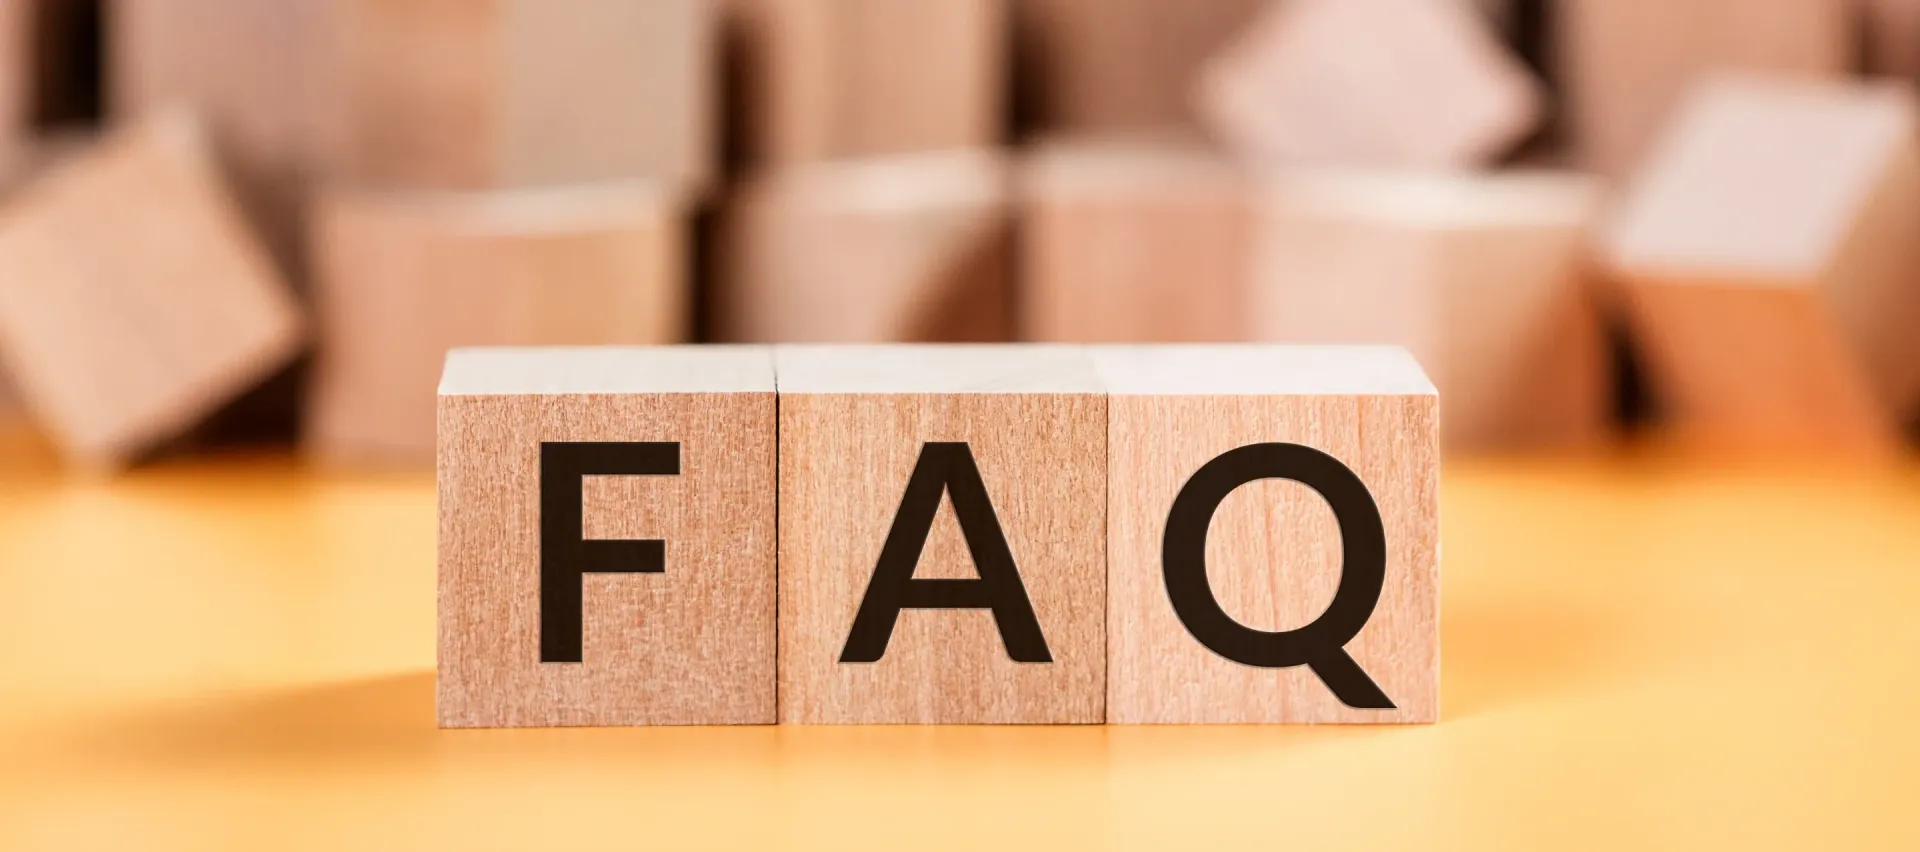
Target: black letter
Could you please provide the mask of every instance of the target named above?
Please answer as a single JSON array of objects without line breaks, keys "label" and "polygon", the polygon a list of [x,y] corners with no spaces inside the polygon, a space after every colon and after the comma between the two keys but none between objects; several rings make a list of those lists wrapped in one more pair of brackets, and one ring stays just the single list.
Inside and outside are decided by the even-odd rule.
[{"label": "black letter", "polygon": [[[841,663],[876,663],[884,654],[901,608],[991,608],[1010,659],[1020,662],[1052,663],[1050,653],[968,445],[962,442],[931,442],[924,445],[840,658]],[[943,489],[948,494],[979,575],[978,579],[914,579],[913,573],[931,529]]]},{"label": "black letter", "polygon": [[[1272,668],[1308,665],[1343,703],[1355,708],[1390,709],[1396,707],[1343,648],[1369,621],[1385,583],[1385,533],[1378,507],[1363,482],[1345,465],[1325,453],[1301,445],[1270,443],[1237,448],[1212,460],[1195,473],[1176,498],[1169,515],[1163,546],[1163,569],[1170,601],[1181,621],[1202,644],[1222,656],[1245,665]],[[1219,504],[1237,487],[1266,477],[1297,481],[1321,493],[1335,512],[1343,544],[1341,577],[1335,597],[1326,612],[1312,623],[1293,631],[1268,632],[1249,628],[1233,620],[1218,603],[1209,585],[1205,560],[1208,529]]]},{"label": "black letter", "polygon": [[583,575],[587,573],[661,573],[665,571],[665,542],[661,540],[585,540],[583,528],[583,479],[587,476],[679,475],[680,469],[679,444],[670,442],[542,442],[540,484],[541,493],[540,638],[542,663],[583,661]]}]

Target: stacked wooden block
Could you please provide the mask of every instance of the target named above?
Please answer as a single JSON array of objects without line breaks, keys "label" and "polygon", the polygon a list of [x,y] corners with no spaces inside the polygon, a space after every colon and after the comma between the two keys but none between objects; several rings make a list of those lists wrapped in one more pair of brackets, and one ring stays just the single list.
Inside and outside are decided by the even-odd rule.
[{"label": "stacked wooden block", "polygon": [[471,350],[452,353],[440,386],[439,720],[445,726],[833,723],[1180,723],[1427,722],[1438,717],[1437,412],[1433,387],[1406,352],[1366,347],[829,346]]},{"label": "stacked wooden block", "polygon": [[724,212],[713,333],[719,340],[745,342],[997,341],[1010,334],[1008,187],[1000,153],[1007,60],[1005,0],[739,0],[734,19],[746,53],[742,146],[749,158],[747,175]]}]

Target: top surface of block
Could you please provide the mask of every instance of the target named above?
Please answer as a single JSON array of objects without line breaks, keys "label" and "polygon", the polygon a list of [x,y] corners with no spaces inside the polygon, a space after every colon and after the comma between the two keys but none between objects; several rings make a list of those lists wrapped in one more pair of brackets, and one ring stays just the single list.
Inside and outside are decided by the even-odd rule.
[{"label": "top surface of block", "polygon": [[498,348],[455,349],[448,354],[439,390],[441,396],[685,393],[771,392],[775,390],[772,349],[756,346],[701,345],[693,346],[618,347]]},{"label": "top surface of block", "polygon": [[1080,347],[1039,345],[1002,346],[986,345],[789,345],[777,347],[775,356],[780,393],[851,394],[1076,394],[1105,392],[1087,352]]},{"label": "top surface of block", "polygon": [[1007,163],[996,153],[985,150],[966,149],[814,163],[770,173],[748,184],[748,193],[778,196],[785,203],[811,209],[845,213],[883,214],[959,207],[966,208],[999,203],[1007,195]]},{"label": "top surface of block", "polygon": [[1898,86],[1740,76],[1715,77],[1699,84],[1688,95],[1623,202],[1605,243],[1613,264],[1626,269],[1709,270],[1719,273],[1756,272],[1756,278],[1793,281],[1819,272],[1839,246],[1882,175],[1916,132],[1911,90]]},{"label": "top surface of block", "polygon": [[1287,396],[1370,395],[1406,396],[1438,394],[1434,385],[1412,355],[1404,348],[1383,346],[1200,344],[1167,346],[1100,346],[1088,350],[1107,391],[1116,396],[1157,395],[1264,395]]},{"label": "top surface of block", "polygon": [[1579,173],[1542,170],[1521,170],[1487,174],[1334,170],[1289,170],[1265,174],[1262,188],[1268,202],[1284,212],[1331,219],[1374,222],[1403,227],[1441,230],[1531,227],[1584,227],[1602,204],[1604,193],[1600,179]]}]

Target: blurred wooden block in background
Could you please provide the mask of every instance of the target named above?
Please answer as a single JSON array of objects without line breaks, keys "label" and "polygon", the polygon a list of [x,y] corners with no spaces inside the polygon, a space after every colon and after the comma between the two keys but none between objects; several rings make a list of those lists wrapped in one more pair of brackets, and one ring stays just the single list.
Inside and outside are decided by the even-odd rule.
[{"label": "blurred wooden block in background", "polygon": [[992,151],[960,151],[819,164],[766,174],[742,186],[727,212],[721,240],[721,280],[714,307],[717,337],[721,340],[751,342],[995,341],[1011,336],[1009,179],[1005,162]]},{"label": "blurred wooden block in background", "polygon": [[1404,167],[1463,167],[1489,163],[1520,141],[1540,120],[1542,97],[1532,76],[1499,41],[1482,15],[1458,0],[1296,0],[1275,6],[1206,67],[1195,93],[1210,128],[1235,151],[1253,159],[1272,163]]},{"label": "blurred wooden block in background", "polygon": [[1588,237],[1602,208],[1602,190],[1597,179],[1569,173],[1517,172],[1490,174],[1303,172],[1271,177],[1263,190],[1260,222],[1256,227],[1252,319],[1257,339],[1288,342],[1387,344],[1409,348],[1441,390],[1443,435],[1448,449],[1501,450],[1588,447],[1604,437],[1611,414],[1610,358],[1589,277]]},{"label": "blurred wooden block in background", "polygon": [[1104,522],[1106,483],[1106,401],[1083,351],[1062,347],[853,347],[779,347],[776,356],[780,393],[780,719],[787,723],[1100,723],[1104,717]]},{"label": "blurred wooden block in background", "polygon": [[123,131],[17,193],[0,216],[0,355],[33,411],[71,460],[91,466],[118,466],[185,429],[286,362],[302,342],[301,318],[285,283],[244,226],[236,206],[223,187],[202,131],[186,117],[166,112]]},{"label": "blurred wooden block in background", "polygon": [[1239,340],[1246,336],[1247,259],[1250,239],[1251,197],[1248,174],[1224,158],[1197,147],[1158,144],[1080,143],[1044,145],[1021,162],[1018,177],[1021,268],[1019,300],[1023,339],[1074,342],[1162,342]]},{"label": "blurred wooden block in background", "polygon": [[[1438,412],[1434,389],[1409,354],[1396,349],[1355,347],[1190,346],[1105,348],[1096,352],[1109,397],[1108,540],[1108,722],[1121,724],[1396,723],[1436,721],[1439,709],[1439,483]],[[1271,636],[1290,631],[1280,642],[1312,649],[1313,665],[1294,664]],[[1377,602],[1369,602],[1369,574],[1379,578]]]},{"label": "blurred wooden block in background", "polygon": [[442,727],[771,724],[775,719],[775,565],[776,404],[771,352],[751,347],[662,347],[555,350],[462,350],[449,354],[439,393],[438,479],[440,499],[437,712]]},{"label": "blurred wooden block in background", "polygon": [[1898,78],[1911,82],[1920,81],[1920,0],[1863,0],[1866,60],[1865,64],[1868,71],[1873,74]]},{"label": "blurred wooden block in background", "polygon": [[1920,399],[1920,163],[1916,161],[1914,95],[1909,87],[1730,76],[1711,79],[1695,87],[1637,174],[1606,237],[1606,259],[1626,294],[1654,391],[1685,433],[1737,448],[1884,449],[1895,441],[1897,420]]},{"label": "blurred wooden block in background", "polygon": [[345,0],[337,5],[330,79],[329,173],[344,180],[390,188],[477,189],[629,179],[677,182],[688,192],[704,187],[715,161],[718,21],[712,0],[604,0],[600,2],[533,0]]},{"label": "blurred wooden block in background", "polygon": [[34,97],[34,46],[33,29],[35,0],[0,0],[0,146],[10,146],[25,135],[31,123]]},{"label": "blurred wooden block in background", "polygon": [[1271,0],[1184,0],[1175,4],[1159,0],[1012,0],[1020,105],[1044,133],[1093,134],[1199,126],[1190,104],[1191,91],[1203,63],[1247,27]]},{"label": "blurred wooden block in background", "polygon": [[1565,131],[1579,166],[1612,177],[1624,177],[1638,166],[1648,146],[1688,87],[1701,76],[1725,70],[1842,77],[1853,65],[1856,21],[1853,0],[1566,0],[1553,7],[1554,47],[1563,102]]},{"label": "blurred wooden block in background", "polygon": [[304,266],[299,247],[307,184],[316,169],[322,115],[321,66],[326,48],[328,0],[113,0],[108,22],[110,110],[118,121],[133,120],[157,108],[189,108],[204,121],[234,188],[254,224],[287,273],[299,278]]},{"label": "blurred wooden block in background", "polygon": [[1005,0],[736,0],[736,14],[744,52],[745,150],[755,162],[772,165],[995,145],[1001,140],[1007,63]]},{"label": "blurred wooden block in background", "polygon": [[307,441],[318,455],[337,460],[410,464],[431,460],[434,444],[434,383],[446,350],[462,346],[660,344],[685,341],[690,323],[684,215],[678,195],[653,183],[448,194],[338,190],[325,195],[316,218],[318,351],[307,414]]}]

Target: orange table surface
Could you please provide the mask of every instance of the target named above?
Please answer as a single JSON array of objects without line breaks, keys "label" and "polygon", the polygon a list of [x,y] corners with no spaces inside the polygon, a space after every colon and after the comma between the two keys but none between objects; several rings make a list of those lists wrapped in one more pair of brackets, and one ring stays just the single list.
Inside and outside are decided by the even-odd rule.
[{"label": "orange table surface", "polygon": [[1632,458],[1601,462],[1448,462],[1443,487],[1443,722],[1421,727],[746,728],[436,731],[433,718],[435,508],[431,475],[327,474],[275,459],[172,462],[104,482],[0,469],[0,848],[960,848],[1321,849],[1920,848],[1920,472],[1712,466]]}]

